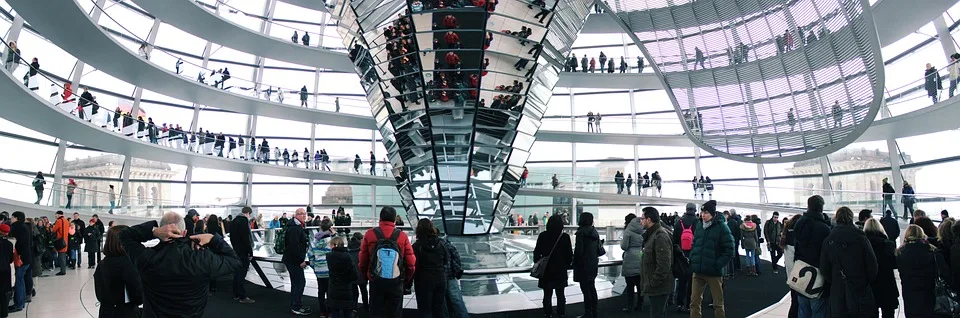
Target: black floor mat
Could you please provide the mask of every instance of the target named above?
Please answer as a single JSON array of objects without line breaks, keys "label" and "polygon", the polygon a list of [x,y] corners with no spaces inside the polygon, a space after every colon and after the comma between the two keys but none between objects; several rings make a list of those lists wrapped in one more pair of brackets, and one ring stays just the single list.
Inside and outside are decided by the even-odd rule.
[{"label": "black floor mat", "polygon": [[[788,291],[785,281],[785,271],[781,269],[778,274],[773,274],[770,268],[769,262],[764,261],[764,274],[758,277],[738,276],[729,281],[725,289],[726,317],[746,317],[779,301]],[[205,313],[205,317],[268,317],[289,315],[289,293],[282,291],[269,289],[247,282],[246,290],[249,296],[257,301],[255,304],[243,305],[234,301],[230,281],[225,280],[217,283],[221,290],[210,297]],[[647,313],[623,313],[621,309],[624,303],[619,297],[599,300],[600,317],[646,317]],[[490,318],[530,318],[543,316],[541,309],[488,314],[472,314],[471,317]],[[567,317],[576,317],[584,312],[581,303],[567,304]],[[668,317],[689,317],[689,313],[678,314],[673,307],[668,306]],[[303,297],[304,304],[317,309],[316,297]],[[704,305],[703,317],[713,317],[713,309]],[[404,310],[404,317],[420,317],[415,310]],[[704,304],[709,303],[709,293],[705,293]],[[368,317],[361,312],[357,317]]]}]

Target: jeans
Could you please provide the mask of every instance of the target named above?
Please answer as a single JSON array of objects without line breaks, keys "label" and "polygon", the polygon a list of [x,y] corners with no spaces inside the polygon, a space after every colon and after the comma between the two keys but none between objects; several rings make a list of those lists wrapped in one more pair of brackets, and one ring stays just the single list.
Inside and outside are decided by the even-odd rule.
[{"label": "jeans", "polygon": [[641,276],[637,275],[638,276],[633,276],[625,277],[626,286],[624,294],[623,294],[626,300],[625,303],[625,310],[639,310],[642,305],[643,297],[640,292],[640,280]]},{"label": "jeans", "polygon": [[[913,214],[915,211],[914,205],[912,204],[906,204],[905,202],[904,207],[904,218],[911,218]],[[897,218],[896,212],[894,212],[894,218]]]},{"label": "jeans", "polygon": [[754,258],[755,252],[755,250],[751,249],[746,249],[745,252],[746,265],[747,267],[751,267],[755,266]]},{"label": "jeans", "polygon": [[[888,209],[892,212],[895,218],[897,217],[897,213],[894,207],[893,200],[894,199],[883,199],[883,203],[882,210],[880,211],[884,211]],[[909,217],[906,214],[905,217]]]},{"label": "jeans", "polygon": [[67,253],[65,252],[56,252],[57,259],[56,259],[58,267],[59,267],[60,271],[59,273],[65,273],[66,271],[66,265]]},{"label": "jeans", "polygon": [[665,313],[666,309],[668,295],[659,295],[649,296],[649,317],[654,318],[662,318],[666,317]]},{"label": "jeans", "polygon": [[805,318],[824,318],[828,317],[828,303],[827,299],[811,299],[801,295],[797,295],[798,305],[798,316]]},{"label": "jeans", "polygon": [[73,257],[75,266],[80,267],[82,262],[82,253],[78,247],[77,249],[73,249],[71,250],[71,254]]},{"label": "jeans", "polygon": [[563,288],[559,288],[553,289],[548,288],[543,290],[544,295],[543,298],[543,307],[545,315],[549,316],[553,314],[552,305],[552,299],[554,294],[556,294],[557,300],[557,315],[565,315],[565,296]]},{"label": "jeans", "polygon": [[238,255],[241,263],[241,266],[236,270],[234,274],[233,285],[234,297],[242,299],[246,298],[245,285],[245,279],[248,269],[250,262],[249,258],[245,255]]},{"label": "jeans", "polygon": [[20,268],[16,268],[16,278],[14,294],[14,307],[18,309],[24,309],[26,298],[26,294],[33,290],[33,278],[31,272],[31,264],[25,263]]},{"label": "jeans", "polygon": [[447,317],[446,296],[447,284],[444,275],[423,275],[417,274],[418,278],[415,281],[414,286],[419,317],[430,318],[435,318]]},{"label": "jeans", "polygon": [[42,199],[43,195],[43,188],[35,188],[37,199],[35,203],[33,204],[39,204]]},{"label": "jeans", "polygon": [[302,298],[306,282],[304,274],[304,269],[300,267],[300,264],[296,264],[284,263],[288,273],[290,274],[291,288],[290,297],[291,295],[290,309],[299,309],[303,307]]},{"label": "jeans", "polygon": [[772,270],[776,272],[779,268],[777,264],[780,259],[783,255],[784,252],[782,248],[775,244],[772,244],[770,249]]},{"label": "jeans", "polygon": [[590,279],[591,280],[579,282],[580,289],[582,293],[584,300],[583,302],[585,314],[584,316],[594,318],[599,317],[598,312],[598,296],[594,280]]},{"label": "jeans", "polygon": [[754,257],[755,270],[757,274],[761,274],[762,271],[760,259],[760,255],[759,250],[756,250],[756,254],[755,252]]},{"label": "jeans", "polygon": [[522,178],[520,181],[521,188],[522,187],[526,185],[526,178]]},{"label": "jeans", "polygon": [[108,211],[109,214],[113,214],[113,211],[116,206],[116,202],[114,201],[110,201],[110,209]]},{"label": "jeans", "polygon": [[448,311],[449,317],[454,318],[469,318],[469,314],[466,308],[462,297],[462,293],[458,279],[448,279],[446,289],[446,304]]},{"label": "jeans", "polygon": [[73,195],[72,194],[68,194],[66,195],[67,199],[67,202],[65,206],[66,209],[68,209],[72,208],[72,199]]},{"label": "jeans", "polygon": [[370,317],[398,318],[402,318],[402,307],[403,287],[399,285],[395,286],[381,286],[377,284],[370,284]]},{"label": "jeans", "polygon": [[719,277],[701,276],[703,275],[693,274],[690,311],[690,318],[701,318],[701,304],[705,287],[709,287],[713,298],[714,317],[719,318],[725,318],[723,286],[723,279]]},{"label": "jeans", "polygon": [[329,288],[329,277],[317,277],[317,282],[318,296],[317,294],[318,306],[317,310],[321,313],[328,313],[326,302],[327,293]]}]

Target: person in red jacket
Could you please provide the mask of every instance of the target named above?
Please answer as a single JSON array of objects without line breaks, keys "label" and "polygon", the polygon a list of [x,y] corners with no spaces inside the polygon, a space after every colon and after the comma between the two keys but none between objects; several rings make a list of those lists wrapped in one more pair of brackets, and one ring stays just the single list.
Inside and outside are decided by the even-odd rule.
[{"label": "person in red jacket", "polygon": [[452,31],[448,31],[444,36],[447,45],[453,45],[460,41],[458,34]]},{"label": "person in red jacket", "polygon": [[57,254],[57,263],[60,269],[60,271],[55,275],[62,276],[66,274],[66,253],[68,248],[69,228],[69,223],[64,217],[63,211],[57,211],[55,223],[53,227],[53,232],[56,236],[56,240],[59,240],[63,242],[63,248],[56,250]]},{"label": "person in red jacket", "polygon": [[459,56],[456,53],[452,52],[448,52],[445,57],[445,60],[450,68],[456,68],[456,65],[459,64],[460,60]]},{"label": "person in red jacket", "polygon": [[459,28],[459,25],[457,19],[452,15],[446,15],[443,19],[444,26],[448,29],[452,29]]},{"label": "person in red jacket", "polygon": [[[365,234],[361,243],[358,259],[358,268],[361,275],[366,275],[370,283],[369,297],[371,314],[375,317],[401,317],[403,292],[402,284],[379,286],[372,276],[370,271],[372,255],[377,244],[378,239],[374,229],[370,229]],[[401,276],[406,284],[412,280],[415,270],[416,260],[410,240],[404,232],[400,231],[396,241],[402,256],[403,267]],[[381,209],[378,228],[388,240],[396,228],[397,211],[392,207],[386,206]]]}]

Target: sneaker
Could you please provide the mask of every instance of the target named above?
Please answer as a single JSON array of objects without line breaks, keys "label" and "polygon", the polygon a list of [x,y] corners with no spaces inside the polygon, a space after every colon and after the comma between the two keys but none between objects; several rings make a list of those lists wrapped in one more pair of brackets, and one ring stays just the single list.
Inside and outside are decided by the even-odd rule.
[{"label": "sneaker", "polygon": [[238,302],[242,304],[252,304],[256,302],[255,300],[249,298],[249,297],[245,297],[241,299],[238,299]]},{"label": "sneaker", "polygon": [[307,316],[311,314],[311,313],[307,311],[303,308],[299,308],[301,309],[291,309],[291,313],[295,315],[302,316]]}]

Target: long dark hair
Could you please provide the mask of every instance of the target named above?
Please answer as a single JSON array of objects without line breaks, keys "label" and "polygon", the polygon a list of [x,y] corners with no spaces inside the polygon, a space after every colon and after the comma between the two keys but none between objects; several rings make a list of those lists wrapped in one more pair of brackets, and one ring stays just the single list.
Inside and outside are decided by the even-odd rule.
[{"label": "long dark hair", "polygon": [[110,227],[107,231],[103,252],[107,257],[116,256],[124,256],[126,255],[125,251],[122,246],[119,238],[120,232],[128,228],[128,226],[124,225],[116,225]]},{"label": "long dark hair", "polygon": [[426,218],[421,218],[418,222],[415,232],[418,239],[429,238],[427,237],[437,236],[438,232],[436,228],[431,220]]},{"label": "long dark hair", "polygon": [[[563,219],[558,215],[556,214],[548,218],[546,225],[546,232],[554,232],[559,233],[563,231]],[[581,216],[582,218],[582,213]]]}]

